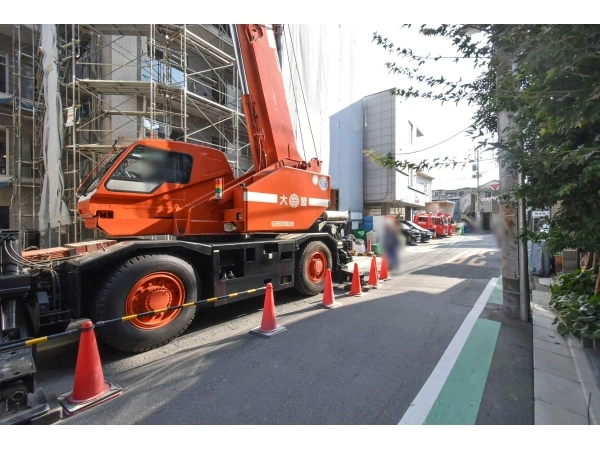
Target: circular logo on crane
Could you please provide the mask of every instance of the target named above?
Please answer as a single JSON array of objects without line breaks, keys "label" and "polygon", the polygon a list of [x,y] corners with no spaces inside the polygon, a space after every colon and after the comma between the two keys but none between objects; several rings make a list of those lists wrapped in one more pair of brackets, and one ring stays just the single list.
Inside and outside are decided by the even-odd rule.
[{"label": "circular logo on crane", "polygon": [[326,177],[321,177],[319,183],[319,187],[320,185],[321,190],[326,190],[328,187],[328,181]]},{"label": "circular logo on crane", "polygon": [[292,194],[289,198],[290,206],[293,208],[295,208],[299,206],[299,198],[296,194]]},{"label": "circular logo on crane", "polygon": [[313,175],[312,180],[313,185],[315,185],[315,186],[319,183],[319,179],[317,175]]}]

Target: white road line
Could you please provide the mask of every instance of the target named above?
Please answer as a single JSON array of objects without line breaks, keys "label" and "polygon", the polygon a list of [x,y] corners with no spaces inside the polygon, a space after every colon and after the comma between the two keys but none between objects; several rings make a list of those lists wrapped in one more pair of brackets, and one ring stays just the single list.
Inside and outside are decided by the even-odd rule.
[{"label": "white road line", "polygon": [[403,416],[398,425],[422,425],[426,419],[451,371],[475,323],[485,306],[488,299],[499,278],[492,278],[465,319],[431,374]]}]

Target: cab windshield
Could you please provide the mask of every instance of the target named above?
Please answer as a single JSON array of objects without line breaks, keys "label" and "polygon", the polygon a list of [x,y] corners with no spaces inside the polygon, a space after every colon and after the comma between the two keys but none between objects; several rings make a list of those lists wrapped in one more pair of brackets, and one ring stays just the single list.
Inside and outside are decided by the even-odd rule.
[{"label": "cab windshield", "polygon": [[97,188],[101,180],[109,169],[118,158],[122,154],[126,147],[119,148],[106,156],[92,171],[83,182],[77,191],[80,196],[84,196],[91,192]]}]

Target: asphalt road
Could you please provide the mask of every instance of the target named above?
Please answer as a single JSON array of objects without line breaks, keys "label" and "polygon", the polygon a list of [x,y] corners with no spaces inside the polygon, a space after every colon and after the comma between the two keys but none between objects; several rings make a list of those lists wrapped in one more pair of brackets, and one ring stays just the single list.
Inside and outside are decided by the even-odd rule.
[{"label": "asphalt road", "polygon": [[[100,346],[100,351],[105,377],[123,387],[122,396],[61,422],[65,424],[397,424],[428,380],[452,340],[491,279],[500,275],[500,255],[493,236],[468,236],[437,240],[410,247],[403,253],[401,274],[359,298],[346,296],[343,290],[336,290],[336,299],[344,305],[331,311],[315,308],[321,297],[303,298],[291,292],[276,292],[278,324],[288,327],[285,332],[268,339],[250,335],[247,331],[260,324],[263,298],[256,298],[202,311],[184,335],[169,345],[143,354],[131,355]],[[459,408],[467,423],[533,423],[533,374],[531,354],[531,325],[507,319],[497,304],[487,303],[478,320],[498,329],[489,348],[489,361],[470,368],[472,358],[462,354],[433,408],[438,421],[444,421],[444,412]],[[38,385],[57,394],[71,391],[77,350],[76,342],[38,352]],[[460,375],[460,370],[482,374],[476,381]],[[462,401],[462,392],[472,392],[474,400]],[[482,394],[477,395],[477,386],[481,386]]]}]

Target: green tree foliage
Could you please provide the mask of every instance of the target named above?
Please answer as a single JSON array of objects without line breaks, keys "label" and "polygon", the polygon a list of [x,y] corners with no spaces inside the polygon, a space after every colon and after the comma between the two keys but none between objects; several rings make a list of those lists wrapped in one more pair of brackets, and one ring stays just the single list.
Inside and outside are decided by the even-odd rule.
[{"label": "green tree foliage", "polygon": [[[391,74],[403,77],[411,81],[408,89],[395,89],[392,93],[406,99],[421,98],[444,102],[467,102],[476,106],[476,112],[469,132],[480,148],[503,148],[501,163],[523,171],[526,177],[526,185],[502,196],[504,201],[513,201],[518,197],[525,198],[528,205],[536,209],[561,205],[559,212],[550,219],[549,247],[554,253],[570,246],[600,253],[600,25],[479,25],[444,25],[434,28],[423,25],[419,30],[422,35],[443,37],[449,40],[459,55],[454,61],[468,60],[483,72],[473,81],[449,80],[442,76],[429,76],[422,73],[442,59],[443,55],[419,55],[408,48],[397,46],[378,33],[374,33],[374,42],[396,57],[396,61],[387,64]],[[382,155],[366,152],[370,158],[386,167],[425,169],[455,166],[461,162],[436,159],[412,163],[394,155]],[[513,119],[506,142],[496,143],[497,119],[499,111],[512,111]],[[528,234],[531,239],[538,239],[542,236]],[[484,136],[493,136],[488,141]]]}]

